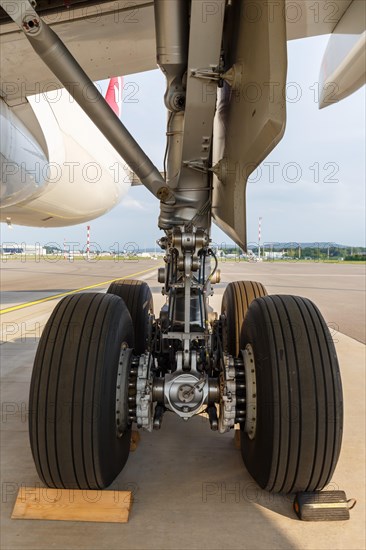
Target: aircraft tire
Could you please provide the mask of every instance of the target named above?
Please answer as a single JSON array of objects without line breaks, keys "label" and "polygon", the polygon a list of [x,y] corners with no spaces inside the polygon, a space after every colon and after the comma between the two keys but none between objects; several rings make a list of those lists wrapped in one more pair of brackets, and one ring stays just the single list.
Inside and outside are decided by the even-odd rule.
[{"label": "aircraft tire", "polygon": [[[117,435],[116,400],[117,377],[120,373],[120,355],[122,349],[133,348],[134,340],[132,321],[127,307],[119,297],[108,294],[94,293],[82,293],[65,297],[58,303],[46,325],[39,342],[34,364],[30,388],[29,421],[30,444],[37,471],[46,486],[60,488],[99,489],[108,487],[123,468],[129,455],[131,434],[131,425],[128,421],[128,407],[126,417],[125,430]],[[122,373],[125,389],[120,393],[125,395],[125,411],[128,404],[128,376]]]},{"label": "aircraft tire", "polygon": [[225,319],[223,329],[223,341],[224,351],[237,358],[240,350],[240,337],[242,325],[249,306],[254,299],[267,295],[267,291],[261,283],[252,281],[237,281],[228,284],[223,295],[221,312]]},{"label": "aircraft tire", "polygon": [[146,282],[132,279],[122,279],[112,282],[106,293],[117,295],[123,299],[130,313],[134,329],[135,339],[135,353],[139,355],[144,353],[148,347],[150,332],[150,320],[149,315],[153,313],[153,298],[150,288]]},{"label": "aircraft tire", "polygon": [[341,446],[343,422],[343,404],[341,378],[334,344],[327,326],[318,308],[308,299],[286,295],[271,295],[254,300],[249,307],[242,329],[240,347],[252,351],[254,360],[256,396],[255,430],[250,437],[245,425],[241,424],[241,450],[243,459],[249,473],[262,488],[272,492],[285,493],[320,490],[329,483],[337,463]]}]

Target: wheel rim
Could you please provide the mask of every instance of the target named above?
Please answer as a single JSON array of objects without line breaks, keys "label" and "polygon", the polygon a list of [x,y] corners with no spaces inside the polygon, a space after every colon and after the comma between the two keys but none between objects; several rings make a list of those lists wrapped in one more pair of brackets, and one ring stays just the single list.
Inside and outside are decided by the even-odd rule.
[{"label": "wheel rim", "polygon": [[116,388],[116,434],[118,438],[122,438],[122,437],[128,428],[129,422],[128,397],[128,378],[129,368],[132,352],[131,348],[124,347],[125,345],[122,348],[119,360]]},{"label": "wheel rim", "polygon": [[244,364],[246,384],[246,417],[244,429],[249,439],[253,440],[256,434],[257,414],[257,399],[256,376],[254,353],[252,346],[248,343],[243,353]]}]

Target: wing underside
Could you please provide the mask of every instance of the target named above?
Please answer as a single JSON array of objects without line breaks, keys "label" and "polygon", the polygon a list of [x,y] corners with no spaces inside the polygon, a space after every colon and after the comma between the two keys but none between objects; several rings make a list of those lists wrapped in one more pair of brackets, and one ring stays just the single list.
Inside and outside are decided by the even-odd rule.
[{"label": "wing underside", "polygon": [[[141,0],[130,2],[100,2],[81,0],[68,2],[69,8],[65,8],[65,2],[55,1],[37,2],[37,10],[60,37],[90,77],[94,81],[122,74],[126,75],[156,69],[156,52],[153,2]],[[2,9],[0,13],[1,79],[0,89],[7,102],[11,106],[24,102],[27,96],[61,86],[49,70],[29,47],[27,40]],[[288,40],[323,34],[332,33],[334,29],[353,0],[337,0],[330,2],[323,0],[315,3],[308,0],[299,0],[295,2],[268,2],[267,7],[257,6],[255,2],[244,2],[244,15],[248,23],[254,24],[265,17],[270,21],[284,16]]]}]

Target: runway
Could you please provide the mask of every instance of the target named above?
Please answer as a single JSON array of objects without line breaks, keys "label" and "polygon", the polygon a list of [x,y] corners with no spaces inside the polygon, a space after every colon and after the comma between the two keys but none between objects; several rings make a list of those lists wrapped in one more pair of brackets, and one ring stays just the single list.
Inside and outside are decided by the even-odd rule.
[{"label": "runway", "polygon": [[[293,294],[307,297],[315,302],[321,310],[331,330],[343,333],[366,344],[365,320],[366,314],[366,294],[365,290],[366,272],[365,265],[344,264],[341,262],[334,264],[311,262],[261,262],[253,263],[229,261],[221,261],[220,266],[223,275],[221,283],[215,286],[215,295],[221,296],[227,283],[236,280],[258,280],[265,285],[270,294]],[[123,261],[101,260],[90,263],[83,260],[50,262],[45,260],[35,261],[9,260],[1,262],[1,287],[0,296],[1,310],[6,310],[14,306],[22,306],[27,303],[63,294],[75,289],[98,290],[104,291],[109,285],[108,281],[135,273],[137,278],[144,277],[144,270],[156,267],[156,261],[138,260]],[[160,295],[160,288],[155,278],[151,276],[151,284],[156,295]]]},{"label": "runway", "polygon": [[156,312],[163,301],[156,276],[160,261],[116,262],[112,260],[89,263],[82,260],[71,262],[64,260],[57,262],[8,260],[1,265],[1,396],[2,404],[1,449],[2,512],[1,547],[7,550],[24,549],[159,549],[272,549],[276,548],[339,549],[363,549],[365,544],[364,516],[365,462],[365,329],[365,265],[306,263],[250,263],[221,262],[222,278],[216,289],[212,304],[218,311],[225,286],[230,281],[243,279],[260,280],[270,293],[302,295],[314,300],[324,315],[335,341],[343,378],[345,409],[345,429],[341,457],[330,487],[344,489],[349,497],[359,500],[348,523],[308,523],[297,521],[291,507],[291,497],[278,495],[274,496],[259,490],[244,468],[240,453],[234,446],[233,433],[221,435],[211,431],[205,418],[197,417],[185,423],[175,416],[166,414],[160,432],[141,433],[141,442],[110,489],[133,490],[134,503],[129,523],[125,525],[11,520],[10,516],[20,484],[31,486],[39,482],[30,452],[27,429],[28,392],[33,359],[42,329],[57,300],[70,291],[104,291],[112,279],[129,276],[145,279],[153,290]]}]

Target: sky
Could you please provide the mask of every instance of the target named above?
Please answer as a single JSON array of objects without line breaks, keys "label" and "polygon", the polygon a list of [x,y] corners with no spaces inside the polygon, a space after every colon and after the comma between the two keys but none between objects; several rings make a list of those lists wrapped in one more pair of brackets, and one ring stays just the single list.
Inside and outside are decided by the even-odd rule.
[{"label": "sky", "polygon": [[[258,235],[258,218],[262,217],[262,243],[279,242],[326,242],[365,247],[365,87],[342,101],[319,111],[316,92],[321,61],[328,41],[328,35],[288,42],[288,83],[297,83],[288,87],[287,124],[284,138],[249,179],[247,187],[247,230],[249,243],[256,243]],[[129,130],[158,168],[162,169],[165,146],[166,113],[163,101],[166,80],[159,70],[124,77],[124,98],[122,108],[122,120]],[[117,241],[122,248],[126,242],[136,242],[141,249],[154,247],[156,239],[163,235],[157,226],[159,203],[143,186],[132,187],[120,204],[101,218],[91,221],[91,239],[106,250]],[[64,240],[86,244],[86,224],[66,228],[48,229],[14,226],[10,229],[2,224],[1,241],[39,243],[54,242],[62,244]],[[230,239],[214,225],[212,235],[213,242],[231,244]]]}]

